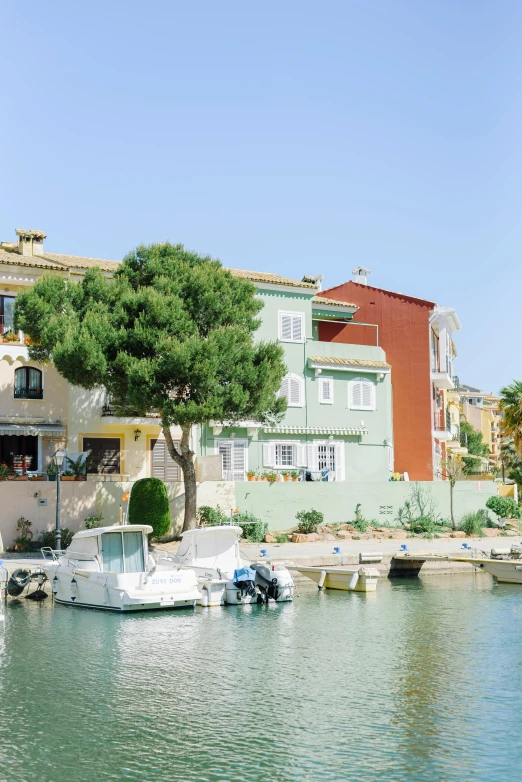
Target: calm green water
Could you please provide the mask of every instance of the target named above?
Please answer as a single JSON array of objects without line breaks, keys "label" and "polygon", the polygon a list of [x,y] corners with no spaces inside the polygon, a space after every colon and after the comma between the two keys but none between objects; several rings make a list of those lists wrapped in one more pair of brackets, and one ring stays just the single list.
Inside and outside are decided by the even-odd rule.
[{"label": "calm green water", "polygon": [[5,631],[0,631],[0,782],[74,782],[86,780],[244,781],[347,780],[505,781],[522,778],[521,724],[522,657],[521,652],[522,588],[496,584],[487,576],[479,574],[449,578],[431,577],[416,581],[380,582],[377,595],[318,593],[314,586],[290,604],[132,615],[121,615],[22,601],[8,603]]}]

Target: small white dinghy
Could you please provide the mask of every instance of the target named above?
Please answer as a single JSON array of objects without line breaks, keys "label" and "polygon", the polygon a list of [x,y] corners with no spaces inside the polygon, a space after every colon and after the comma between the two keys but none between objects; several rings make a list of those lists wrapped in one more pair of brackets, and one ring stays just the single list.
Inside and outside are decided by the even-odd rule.
[{"label": "small white dinghy", "polygon": [[368,592],[372,592],[376,591],[378,578],[380,577],[380,572],[375,568],[355,566],[353,567],[311,567],[300,566],[295,569],[303,575],[309,578],[318,584],[319,589],[325,588],[342,590],[347,591]]},{"label": "small white dinghy", "polygon": [[45,560],[42,569],[51,583],[55,600],[60,603],[122,612],[173,608],[194,607],[201,596],[194,571],[180,568],[173,563],[171,568],[157,572],[157,567],[148,551],[148,536],[153,530],[149,525],[117,525],[81,531],[74,535],[70,546],[63,552],[41,549]]},{"label": "small white dinghy", "polygon": [[173,562],[182,569],[189,568],[197,574],[199,588],[201,592],[200,604],[204,606],[214,606],[226,604],[261,603],[270,600],[281,602],[292,600],[295,587],[293,579],[287,568],[282,565],[261,562],[251,563],[240,555],[239,542],[242,532],[241,527],[232,525],[204,527],[184,532],[177,553],[157,552],[156,559],[159,573]]}]

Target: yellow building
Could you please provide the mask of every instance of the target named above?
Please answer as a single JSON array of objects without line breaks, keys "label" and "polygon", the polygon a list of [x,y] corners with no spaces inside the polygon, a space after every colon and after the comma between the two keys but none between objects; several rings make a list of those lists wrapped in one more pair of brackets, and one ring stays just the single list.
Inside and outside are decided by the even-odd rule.
[{"label": "yellow building", "polygon": [[458,388],[461,402],[461,417],[482,434],[484,443],[488,446],[489,454],[489,467],[494,468],[498,467],[500,459],[501,427],[501,414],[499,408],[500,398],[492,393],[488,394],[477,388],[467,385],[459,384]]}]

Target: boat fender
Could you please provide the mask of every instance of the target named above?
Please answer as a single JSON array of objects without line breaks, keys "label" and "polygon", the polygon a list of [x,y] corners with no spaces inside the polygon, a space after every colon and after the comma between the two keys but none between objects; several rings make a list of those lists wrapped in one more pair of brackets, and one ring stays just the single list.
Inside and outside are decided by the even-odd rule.
[{"label": "boat fender", "polygon": [[318,588],[321,590],[323,588],[326,578],[327,574],[327,570],[322,570],[320,576],[318,584]]},{"label": "boat fender", "polygon": [[55,574],[53,578],[52,585],[52,589],[53,595],[57,595],[59,582],[57,575]]},{"label": "boat fender", "polygon": [[73,577],[71,581],[71,597],[72,601],[76,600],[77,594],[77,583],[75,578]]},{"label": "boat fender", "polygon": [[[354,572],[351,579],[350,578],[349,586],[349,590],[354,590],[358,582],[359,578],[359,572],[355,571],[357,572]],[[363,570],[362,567],[361,570]]]},{"label": "boat fender", "polygon": [[20,595],[30,582],[31,578],[31,574],[29,570],[23,568],[19,568],[13,572],[7,584],[6,590],[9,595],[15,597]]}]

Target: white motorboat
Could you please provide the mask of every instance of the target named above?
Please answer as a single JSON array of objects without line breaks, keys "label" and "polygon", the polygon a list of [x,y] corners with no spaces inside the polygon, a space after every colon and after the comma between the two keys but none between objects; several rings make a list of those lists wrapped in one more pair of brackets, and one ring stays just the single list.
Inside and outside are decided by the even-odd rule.
[{"label": "white motorboat", "polygon": [[241,555],[239,544],[242,531],[240,526],[226,525],[211,527],[203,527],[183,532],[180,545],[176,554],[158,551],[156,557],[158,573],[162,573],[164,567],[171,567],[173,562],[182,569],[189,568],[197,574],[199,588],[201,592],[200,604],[204,606],[213,606],[227,604],[259,603],[273,600],[277,602],[292,601],[295,587],[292,576],[286,567],[266,561],[251,563]]},{"label": "white motorboat", "polygon": [[515,544],[508,548],[492,548],[490,557],[481,557],[480,555],[469,557],[449,557],[450,561],[461,562],[468,562],[478,569],[482,569],[494,576],[498,582],[505,583],[522,584],[522,544]]},{"label": "white motorboat", "polygon": [[153,530],[149,525],[117,525],[80,531],[73,536],[71,544],[65,552],[55,552],[50,549],[41,549],[44,556],[43,571],[51,583],[55,600],[60,603],[116,611],[135,611],[173,608],[194,607],[201,597],[195,572],[187,568],[182,569],[174,563],[158,572],[155,562],[148,552],[148,536]]}]

